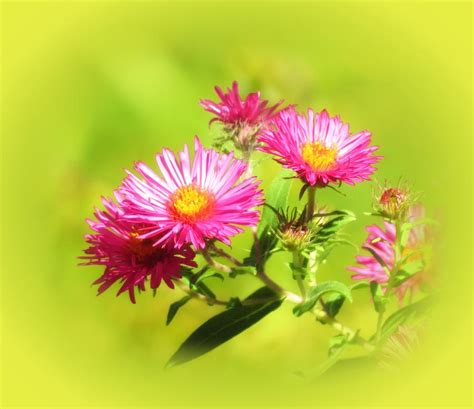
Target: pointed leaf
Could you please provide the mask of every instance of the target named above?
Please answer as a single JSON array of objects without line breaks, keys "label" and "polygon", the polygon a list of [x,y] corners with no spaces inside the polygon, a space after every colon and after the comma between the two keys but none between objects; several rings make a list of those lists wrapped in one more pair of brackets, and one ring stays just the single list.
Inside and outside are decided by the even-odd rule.
[{"label": "pointed leaf", "polygon": [[[184,342],[170,359],[167,365],[169,367],[185,363],[198,357],[214,349],[242,332],[259,321],[280,306],[283,300],[282,298],[277,298],[276,294],[267,287],[263,287],[248,296],[244,301],[262,299],[262,303],[258,303],[250,305],[237,305],[213,317],[207,321],[192,333]],[[269,297],[275,297],[275,299],[268,301]]]},{"label": "pointed leaf", "polygon": [[431,305],[429,298],[425,298],[421,300],[400,309],[395,312],[386,319],[382,326],[381,333],[381,338],[384,339],[388,338],[392,333],[396,331],[398,327],[415,315],[422,313]]},{"label": "pointed leaf", "polygon": [[311,310],[315,306],[316,302],[320,299],[323,294],[328,293],[337,293],[341,295],[345,298],[352,302],[352,297],[350,288],[344,284],[340,282],[336,281],[328,281],[319,284],[308,291],[306,298],[304,302],[298,305],[293,309],[293,313],[297,316],[299,316]]},{"label": "pointed leaf", "polygon": [[188,295],[177,301],[171,304],[169,308],[166,321],[166,325],[170,324],[180,308],[186,304],[192,297]]}]

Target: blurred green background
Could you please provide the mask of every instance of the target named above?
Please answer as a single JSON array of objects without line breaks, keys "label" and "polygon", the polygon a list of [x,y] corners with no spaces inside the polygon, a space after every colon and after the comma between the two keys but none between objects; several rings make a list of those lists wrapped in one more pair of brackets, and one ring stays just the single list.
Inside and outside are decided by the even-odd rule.
[{"label": "blurred green background", "polygon": [[[471,401],[472,316],[471,297],[472,161],[471,128],[471,2],[267,2],[255,3],[127,2],[2,2],[2,402],[4,406],[135,406],[150,405],[188,407],[342,405],[360,406],[405,405],[468,406]],[[370,374],[359,370],[306,385],[293,373],[312,367],[324,359],[332,330],[313,322],[310,316],[293,318],[290,306],[285,306],[242,335],[209,354],[185,366],[165,371],[162,366],[192,329],[220,310],[191,301],[168,328],[164,326],[168,305],[182,295],[161,287],[156,298],[146,291],[132,306],[125,295],[116,299],[113,290],[98,298],[90,284],[102,270],[76,267],[87,228],[85,221],[102,194],[109,194],[137,159],[153,164],[154,153],[166,146],[177,149],[197,134],[209,145],[217,129],[207,127],[210,116],[198,106],[199,97],[213,98],[213,85],[228,86],[236,78],[245,92],[261,89],[265,97],[339,114],[356,131],[368,128],[385,159],[380,163],[376,179],[396,181],[402,175],[420,191],[431,215],[441,221],[435,251],[437,283],[441,296],[416,362],[401,374]],[[365,183],[353,188],[344,188],[345,197],[327,189],[318,196],[319,203],[353,209],[360,217],[348,230],[359,243],[365,238],[364,225],[374,221],[361,213],[370,209],[371,183]],[[361,293],[343,311],[340,319],[370,336],[376,319],[367,296]],[[345,266],[354,262],[355,250],[338,250],[321,272],[322,279],[333,278],[351,282]],[[221,294],[247,294],[258,285],[249,276],[225,282]],[[293,285],[281,258],[269,264],[269,273],[278,281]],[[257,170],[266,183],[279,167],[266,159]],[[247,235],[234,240],[237,255],[246,255]]]}]

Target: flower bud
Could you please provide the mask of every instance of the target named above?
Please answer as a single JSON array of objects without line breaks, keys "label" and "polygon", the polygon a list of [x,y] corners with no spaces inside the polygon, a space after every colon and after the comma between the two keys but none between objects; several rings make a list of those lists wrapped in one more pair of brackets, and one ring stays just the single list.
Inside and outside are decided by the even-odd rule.
[{"label": "flower bud", "polygon": [[291,252],[300,252],[310,245],[312,240],[312,232],[307,227],[303,226],[290,226],[279,233],[279,237],[282,244],[285,249]]},{"label": "flower bud", "polygon": [[396,187],[386,187],[381,190],[380,195],[376,199],[375,208],[382,216],[392,220],[401,219],[405,218],[407,211],[412,203],[413,202],[411,194],[408,188]]}]

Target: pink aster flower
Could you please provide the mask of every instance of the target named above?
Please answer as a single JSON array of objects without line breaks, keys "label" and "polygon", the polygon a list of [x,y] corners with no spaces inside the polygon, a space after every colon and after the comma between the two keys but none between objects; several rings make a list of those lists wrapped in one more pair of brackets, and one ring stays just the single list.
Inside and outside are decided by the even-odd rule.
[{"label": "pink aster flower", "polygon": [[204,99],[200,100],[200,105],[208,112],[217,116],[211,120],[210,123],[217,121],[227,125],[236,125],[245,124],[254,126],[259,125],[269,120],[283,101],[281,101],[271,107],[267,107],[269,101],[261,99],[259,92],[250,93],[245,99],[240,98],[238,83],[234,81],[231,88],[227,89],[227,93],[223,92],[220,87],[216,86],[215,90],[221,101],[216,103],[210,100]]},{"label": "pink aster flower", "polygon": [[258,187],[259,183],[254,176],[240,180],[247,168],[247,163],[234,158],[232,154],[221,154],[211,149],[205,149],[196,136],[194,158],[191,160],[187,144],[177,158],[171,150],[166,149],[155,157],[163,177],[159,177],[144,163],[138,162],[135,167],[141,178],[130,172],[119,190],[127,210],[126,218],[132,222],[150,225],[139,237],[143,239],[153,239],[156,246],[169,240],[180,248],[190,242],[197,249],[205,247],[206,239],[215,239],[230,245],[230,237],[244,230],[239,226],[252,226],[258,224],[259,212],[255,207],[262,204],[262,194]]},{"label": "pink aster flower", "polygon": [[[357,256],[355,261],[362,266],[357,267],[355,266],[348,267],[348,270],[354,272],[353,279],[365,279],[371,282],[376,282],[380,284],[388,283],[389,277],[383,267],[372,254],[376,253],[385,264],[389,270],[393,270],[395,251],[396,229],[394,224],[384,221],[384,229],[377,225],[371,225],[365,228],[369,234],[366,241],[362,247],[372,252],[369,256]],[[404,298],[408,290],[417,291],[423,283],[427,281],[426,270],[421,270],[397,287],[393,289],[401,302]],[[406,255],[423,246],[425,241],[424,226],[418,225],[411,229],[407,245],[406,245],[404,254]],[[419,206],[414,206],[410,211],[410,219],[413,221],[419,219]],[[407,262],[414,261],[417,255],[412,255]]]},{"label": "pink aster flower", "polygon": [[[369,234],[366,241],[362,247],[376,253],[385,263],[390,270],[393,268],[394,258],[394,247],[396,236],[396,232],[395,225],[385,221],[384,224],[385,230],[377,225],[372,225],[365,227]],[[388,281],[388,277],[382,265],[376,259],[373,255],[368,256],[357,256],[356,261],[363,267],[348,267],[348,270],[357,273],[352,276],[353,279],[366,279],[372,282],[383,284]]]},{"label": "pink aster flower", "polygon": [[343,182],[351,185],[368,179],[375,170],[373,165],[382,157],[371,155],[378,147],[370,146],[371,138],[370,132],[364,131],[351,135],[348,124],[343,123],[338,116],[331,118],[325,110],[320,113],[316,113],[312,110],[308,109],[307,115],[297,113],[293,106],[279,112],[268,127],[263,130],[259,140],[263,144],[259,149],[275,156],[277,161],[287,168],[294,170],[301,179],[312,186],[325,186],[330,183],[338,183]]},{"label": "pink aster flower", "polygon": [[102,293],[117,281],[122,283],[117,295],[128,291],[131,302],[135,303],[135,287],[140,291],[145,291],[145,284],[149,279],[151,289],[157,289],[163,280],[169,288],[174,288],[173,279],[181,279],[180,270],[181,266],[195,267],[196,263],[193,260],[195,254],[188,245],[176,250],[172,245],[157,246],[149,239],[140,239],[140,233],[147,225],[137,224],[131,224],[124,219],[124,210],[112,201],[103,198],[104,212],[96,209],[95,214],[97,221],[87,220],[90,226],[95,233],[86,235],[86,240],[90,247],[83,252],[87,255],[79,258],[88,260],[81,265],[100,265],[105,266],[105,272],[93,283],[99,285],[98,294]]},{"label": "pink aster flower", "polygon": [[223,124],[229,135],[223,138],[223,142],[228,139],[232,140],[237,148],[246,151],[252,151],[258,135],[269,120],[274,116],[276,111],[283,101],[279,101],[276,105],[268,106],[268,101],[261,99],[260,92],[249,93],[246,98],[242,99],[239,94],[238,83],[234,81],[231,89],[228,89],[226,93],[216,86],[215,90],[220,99],[220,103],[205,99],[200,100],[200,105],[208,112],[216,116],[209,122],[211,124],[216,121]]}]

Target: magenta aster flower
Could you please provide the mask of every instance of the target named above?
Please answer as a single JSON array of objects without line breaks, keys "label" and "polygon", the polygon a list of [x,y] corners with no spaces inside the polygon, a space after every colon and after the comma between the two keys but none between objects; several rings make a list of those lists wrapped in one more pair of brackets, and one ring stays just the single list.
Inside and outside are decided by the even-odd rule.
[{"label": "magenta aster flower", "polygon": [[223,92],[220,87],[216,86],[215,90],[221,101],[217,103],[206,99],[201,99],[200,104],[206,111],[217,116],[210,121],[210,123],[217,121],[227,125],[240,125],[245,124],[253,126],[261,124],[269,120],[283,101],[281,101],[271,107],[267,107],[268,101],[260,98],[260,92],[251,93],[243,100],[240,96],[238,87],[238,83],[234,81],[231,88],[227,89],[227,93]]},{"label": "magenta aster flower", "polygon": [[[366,241],[362,247],[378,255],[384,262],[390,271],[393,269],[394,263],[395,251],[396,229],[394,224],[384,220],[384,229],[376,225],[371,225],[365,228],[369,234]],[[376,282],[380,284],[388,283],[389,277],[382,266],[372,254],[368,256],[357,256],[356,260],[360,267],[350,266],[348,270],[354,272],[353,279],[366,279],[371,282]],[[410,232],[408,242],[405,248],[404,255],[415,254],[411,256],[409,256],[408,263],[421,256],[412,251],[423,246],[425,241],[424,230],[424,225],[417,225]],[[417,291],[421,285],[428,281],[425,269],[417,273],[405,281],[399,286],[393,289],[401,302],[408,290]],[[410,219],[413,221],[420,218],[416,216],[419,212],[418,206],[415,206],[410,209]]]},{"label": "magenta aster flower", "polygon": [[370,146],[371,138],[370,132],[363,131],[353,135],[349,134],[349,126],[341,121],[338,115],[331,118],[325,110],[320,113],[316,113],[309,108],[307,115],[298,114],[292,106],[279,112],[272,120],[270,125],[263,130],[259,140],[263,144],[259,149],[275,156],[277,161],[287,168],[294,170],[300,178],[312,186],[325,186],[330,183],[338,183],[343,182],[351,185],[368,179],[375,170],[374,165],[381,157],[371,155],[378,147]]},{"label": "magenta aster flower", "polygon": [[[394,247],[396,236],[395,224],[384,221],[385,230],[377,225],[372,225],[365,227],[369,234],[363,248],[372,250],[382,259],[390,270],[393,268],[394,258]],[[348,267],[348,270],[357,273],[352,276],[353,279],[366,279],[372,282],[376,282],[382,284],[388,282],[388,277],[382,265],[376,260],[374,256],[357,256],[356,261],[363,267]]]},{"label": "magenta aster flower", "polygon": [[153,240],[140,238],[141,232],[147,225],[131,224],[125,220],[123,209],[112,201],[102,198],[106,211],[95,210],[96,221],[88,220],[90,226],[95,233],[84,236],[90,247],[84,251],[87,255],[79,258],[87,260],[83,265],[102,265],[106,267],[102,276],[93,283],[99,285],[98,291],[99,295],[119,280],[122,284],[117,295],[128,291],[131,302],[135,303],[135,287],[140,291],[145,291],[145,284],[149,279],[151,289],[157,289],[163,280],[169,288],[174,288],[173,279],[181,279],[180,270],[181,266],[197,267],[193,259],[195,254],[189,246],[185,246],[180,249],[175,249],[172,245],[155,246]]},{"label": "magenta aster flower", "polygon": [[259,211],[254,208],[262,203],[262,196],[257,179],[252,177],[238,181],[247,169],[247,163],[234,158],[232,154],[221,154],[211,149],[205,149],[196,136],[194,158],[191,160],[187,144],[177,159],[172,151],[166,149],[155,157],[164,178],[159,177],[144,163],[138,162],[135,167],[141,178],[129,172],[118,192],[123,196],[127,212],[126,218],[132,222],[150,225],[140,237],[144,239],[152,238],[157,246],[166,241],[172,241],[176,247],[181,247],[188,243],[193,244],[196,249],[204,248],[206,239],[216,239],[230,245],[230,237],[244,230],[239,226],[251,226],[257,224],[259,219]]}]

